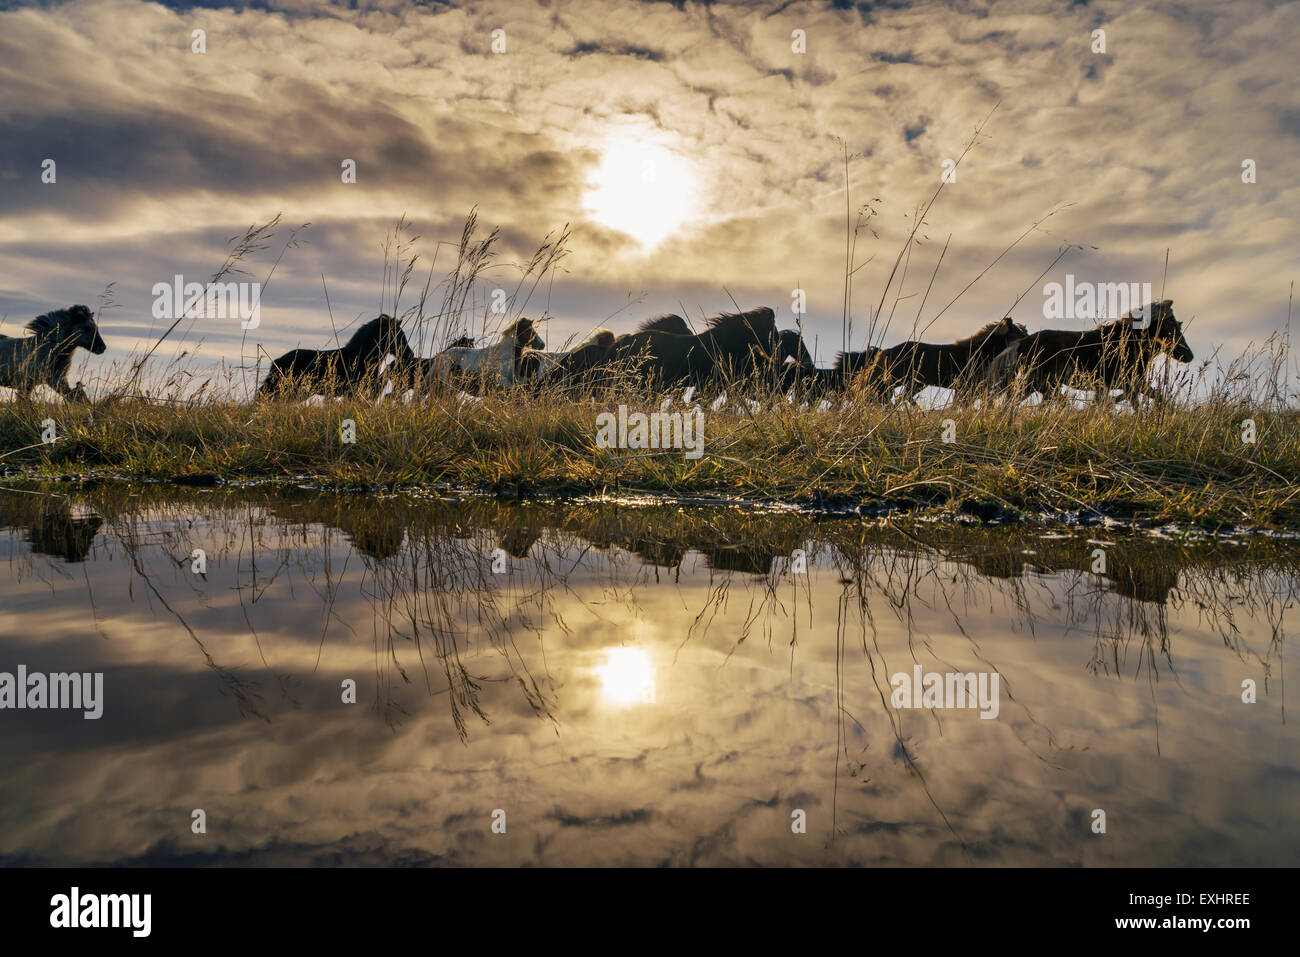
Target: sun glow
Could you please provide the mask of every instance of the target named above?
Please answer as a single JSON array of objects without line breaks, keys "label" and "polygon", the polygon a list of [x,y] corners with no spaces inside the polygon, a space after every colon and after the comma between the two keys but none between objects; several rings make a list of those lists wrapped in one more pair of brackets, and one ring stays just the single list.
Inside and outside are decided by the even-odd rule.
[{"label": "sun glow", "polygon": [[609,703],[624,706],[655,702],[654,664],[648,652],[635,648],[617,647],[606,651],[606,663],[595,670],[601,679],[604,697]]},{"label": "sun glow", "polygon": [[691,164],[673,152],[659,145],[632,138],[618,138],[609,143],[593,176],[585,200],[594,221],[633,237],[646,249],[653,248],[678,229],[692,214],[695,202],[696,180]]}]

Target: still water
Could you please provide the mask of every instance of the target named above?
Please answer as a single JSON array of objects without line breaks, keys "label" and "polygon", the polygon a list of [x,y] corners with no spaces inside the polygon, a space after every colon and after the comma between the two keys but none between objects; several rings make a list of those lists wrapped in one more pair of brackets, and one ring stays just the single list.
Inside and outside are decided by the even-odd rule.
[{"label": "still water", "polygon": [[98,719],[81,710],[6,706],[0,713],[0,864],[512,865],[1294,865],[1300,858],[1300,738],[1286,711],[1285,654],[1295,626],[1300,544],[1254,536],[1215,540],[1097,528],[1068,532],[625,503],[532,504],[264,489],[203,489],[112,484],[0,490],[0,671],[21,694],[17,672],[103,674]]}]

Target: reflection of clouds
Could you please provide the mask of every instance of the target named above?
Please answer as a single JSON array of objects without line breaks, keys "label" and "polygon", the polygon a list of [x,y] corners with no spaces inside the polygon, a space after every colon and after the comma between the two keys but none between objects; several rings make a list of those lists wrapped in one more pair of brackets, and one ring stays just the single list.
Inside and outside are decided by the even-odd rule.
[{"label": "reflection of clouds", "polygon": [[[340,536],[313,525],[261,526],[258,557],[264,591],[250,604],[237,531],[246,509],[188,527],[182,515],[147,523],[141,566],[219,664],[256,683],[266,721],[243,719],[180,625],[153,600],[111,536],[98,544],[81,577],[50,574],[50,559],[21,553],[3,566],[2,658],[36,667],[106,670],[106,713],[93,729],[52,714],[9,714],[0,753],[9,798],[0,810],[0,860],[265,863],[652,864],[1266,863],[1293,859],[1298,841],[1287,812],[1300,794],[1296,743],[1279,718],[1276,694],[1249,708],[1238,703],[1240,677],[1256,676],[1272,630],[1246,606],[1236,616],[1243,653],[1228,648],[1194,605],[1167,609],[1173,670],[1138,671],[1139,643],[1125,649],[1118,675],[1088,671],[1094,641],[1079,610],[1066,614],[1069,575],[953,581],[958,566],[922,553],[883,553],[865,561],[879,578],[867,593],[870,623],[853,611],[837,642],[840,569],[819,558],[810,566],[808,599],[771,603],[763,579],[686,562],[679,580],[649,576],[624,553],[594,555],[547,596],[551,613],[536,612],[538,559],[522,564],[509,582],[485,579],[512,628],[479,618],[481,592],[473,576],[490,537],[457,554],[447,542],[412,531],[404,551],[383,563],[361,561]],[[879,698],[888,676],[915,663],[934,671],[995,669],[1006,678],[1000,719],[983,722],[974,711],[886,711]],[[429,643],[417,649],[402,616],[410,600],[446,586],[460,642],[459,659],[488,723],[469,714],[464,743],[449,718],[448,683]],[[629,651],[628,684],[656,679],[655,707],[610,708],[599,667]],[[208,582],[172,568],[162,546],[177,527],[210,554]],[[402,590],[407,555],[427,547],[443,565],[440,582]],[[886,600],[888,562],[914,562],[902,608]],[[1092,807],[1106,808],[1111,833],[1096,840],[1086,826]],[[725,578],[729,588],[707,629],[694,624]],[[1110,623],[1131,599],[1102,592],[1101,620]],[[390,724],[377,711],[379,695],[391,695],[403,714]],[[188,834],[189,811],[207,810],[209,835]],[[344,677],[359,681],[359,704],[339,701]],[[798,807],[808,814],[808,834],[791,834],[790,815]],[[103,637],[88,627],[88,595],[97,602]],[[508,811],[507,834],[488,830],[495,808]],[[320,643],[327,590],[337,621]],[[1032,634],[1017,609],[1026,603],[1035,615]],[[798,644],[789,646],[793,615],[801,617]],[[748,623],[761,605],[765,627]]]},{"label": "reflection of clouds", "polygon": [[[1298,8],[1256,0],[1194,11],[1162,3],[1018,3],[966,12],[938,2],[845,10],[807,2],[760,10],[745,5],[604,4],[596,19],[581,4],[544,7],[497,0],[464,9],[416,6],[390,10],[178,10],[117,0],[78,0],[57,7],[0,11],[0,83],[13,109],[0,122],[1,261],[24,285],[0,292],[0,310],[21,318],[53,303],[88,300],[111,278],[120,282],[117,348],[148,329],[145,292],[160,277],[215,269],[227,236],[282,209],[292,223],[313,221],[312,245],[293,251],[276,272],[262,342],[274,351],[325,329],[319,274],[328,276],[336,312],[372,314],[380,261],[373,251],[385,227],[407,212],[425,237],[451,239],[468,207],[479,203],[485,223],[504,224],[508,260],[527,252],[548,229],[565,221],[578,224],[570,273],[552,291],[558,338],[582,331],[620,306],[629,288],[648,291],[642,313],[724,306],[723,285],[744,301],[786,302],[795,283],[809,291],[809,332],[837,344],[844,214],[837,135],[867,157],[857,163],[858,199],[883,198],[877,262],[860,273],[865,303],[881,285],[913,206],[933,190],[943,159],[956,156],[975,122],[1000,101],[994,123],[930,218],[932,244],[917,252],[904,294],[923,289],[945,230],[955,236],[930,300],[946,303],[1023,229],[1061,201],[1078,204],[1012,253],[930,332],[948,339],[1030,287],[1063,240],[1101,247],[1065,262],[1081,281],[1161,280],[1164,248],[1172,249],[1169,291],[1195,324],[1197,352],[1227,340],[1231,351],[1279,325],[1286,293],[1257,277],[1288,275],[1300,184],[1283,173],[1299,132],[1286,62],[1300,27]],[[700,166],[702,193],[688,226],[647,257],[626,237],[587,219],[582,195],[610,130],[631,119],[670,134]],[[238,353],[239,335],[227,329],[204,329],[209,360]],[[45,156],[60,163],[57,186],[41,186],[34,173]],[[358,161],[359,184],[344,188],[337,173],[344,157]],[[1240,162],[1248,156],[1260,164],[1257,185],[1240,184]],[[1092,54],[1088,35],[1098,25],[1107,29],[1108,54]],[[208,54],[189,53],[190,29],[207,29]],[[495,28],[507,30],[509,54],[487,52]],[[807,31],[807,54],[791,53],[790,31]],[[1033,326],[1034,295],[1019,307]]]}]

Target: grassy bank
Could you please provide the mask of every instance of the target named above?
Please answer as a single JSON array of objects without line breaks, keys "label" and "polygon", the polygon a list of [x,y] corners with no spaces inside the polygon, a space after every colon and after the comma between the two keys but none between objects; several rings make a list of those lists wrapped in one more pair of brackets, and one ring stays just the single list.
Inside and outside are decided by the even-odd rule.
[{"label": "grassy bank", "polygon": [[[1090,509],[1169,520],[1300,528],[1300,412],[1265,412],[1220,398],[1192,406],[1170,404],[1121,415],[1099,404],[1082,410],[1001,404],[939,411],[861,402],[821,412],[762,395],[757,412],[732,400],[716,412],[703,405],[704,454],[691,460],[678,449],[635,451],[598,447],[596,417],[625,403],[631,411],[654,411],[662,398],[628,394],[593,399],[497,393],[471,403],[448,395],[413,404],[346,401],[314,406],[282,402],[162,404],[123,398],[88,406],[17,402],[0,405],[0,469],[55,476],[102,471],[146,480],[210,474],[226,480],[307,476],[326,484],[375,486],[439,483],[523,491],[634,492],[679,496],[719,495],[797,503],[899,501],[948,508],[975,503],[1032,512]],[[341,442],[340,422],[355,421],[355,443]],[[1255,420],[1255,442],[1243,440],[1243,419]],[[46,420],[53,420],[56,441],[42,442]]]}]

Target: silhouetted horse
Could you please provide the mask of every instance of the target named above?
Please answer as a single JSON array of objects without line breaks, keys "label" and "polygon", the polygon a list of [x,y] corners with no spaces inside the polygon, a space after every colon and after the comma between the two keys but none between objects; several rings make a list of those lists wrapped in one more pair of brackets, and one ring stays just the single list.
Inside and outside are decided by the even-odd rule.
[{"label": "silhouetted horse", "polygon": [[702,387],[712,380],[746,378],[760,370],[763,358],[773,354],[779,343],[773,311],[767,307],[757,307],[746,312],[720,315],[707,320],[705,331],[693,335],[681,316],[667,315],[645,323],[634,333],[619,337],[598,369],[602,374],[626,370],[639,379],[644,378],[657,388],[679,384],[691,384]]},{"label": "silhouetted horse", "polygon": [[48,385],[69,401],[86,401],[86,395],[81,383],[69,387],[66,378],[75,349],[80,346],[97,355],[105,352],[106,346],[100,335],[91,311],[86,305],[75,305],[69,308],[53,311],[39,316],[25,325],[34,334],[28,337],[16,338],[0,335],[0,386],[7,386],[21,393],[29,393],[41,384]]},{"label": "silhouetted horse", "polygon": [[410,365],[416,359],[398,320],[386,313],[362,325],[342,348],[327,350],[295,349],[276,358],[258,391],[262,397],[282,391],[315,394],[352,394],[368,381],[376,384],[380,367],[389,354],[395,355],[400,366]]},{"label": "silhouetted horse", "polygon": [[899,385],[903,386],[908,398],[927,386],[954,388],[982,377],[988,365],[1009,346],[1027,337],[1027,330],[1008,317],[988,324],[972,335],[949,344],[938,344],[915,341],[907,341],[892,347],[877,350],[854,380],[854,387],[864,389],[882,399],[887,399]]},{"label": "silhouetted horse", "polygon": [[816,376],[817,370],[807,349],[804,345],[802,334],[799,330],[781,330],[777,335],[773,348],[770,353],[769,364],[766,374],[760,366],[761,384],[775,387],[783,393]]},{"label": "silhouetted horse", "polygon": [[1133,401],[1141,391],[1154,395],[1147,378],[1151,361],[1161,351],[1179,362],[1190,362],[1195,356],[1183,337],[1181,323],[1174,317],[1171,300],[1163,300],[1131,312],[1126,316],[1085,332],[1046,330],[1038,332],[1013,344],[996,357],[988,371],[993,381],[1003,387],[1018,376],[1022,376],[1028,393],[1040,392],[1045,400],[1059,398],[1061,386],[1074,384],[1083,390],[1102,384],[1106,390],[1120,389]]}]

